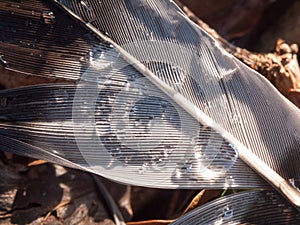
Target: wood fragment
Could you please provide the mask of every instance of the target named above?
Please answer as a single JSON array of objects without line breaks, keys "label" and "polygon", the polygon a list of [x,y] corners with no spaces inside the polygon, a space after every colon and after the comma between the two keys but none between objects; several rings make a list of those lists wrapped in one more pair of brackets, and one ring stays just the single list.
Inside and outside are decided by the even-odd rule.
[{"label": "wood fragment", "polygon": [[183,215],[196,208],[214,199],[219,196],[220,196],[221,191],[219,190],[209,190],[203,189],[195,196],[186,209],[184,210]]},{"label": "wood fragment", "polygon": [[71,200],[66,200],[62,201],[57,205],[50,211],[49,211],[43,219],[43,221],[46,221],[51,214],[53,212],[57,210],[62,207],[67,206],[69,203],[70,205]]},{"label": "wood fragment", "polygon": [[6,214],[0,214],[0,219],[2,219],[11,218],[12,214],[8,213],[4,213]]},{"label": "wood fragment", "polygon": [[27,164],[28,168],[29,167],[40,165],[47,163],[47,161],[43,160],[35,160]]}]

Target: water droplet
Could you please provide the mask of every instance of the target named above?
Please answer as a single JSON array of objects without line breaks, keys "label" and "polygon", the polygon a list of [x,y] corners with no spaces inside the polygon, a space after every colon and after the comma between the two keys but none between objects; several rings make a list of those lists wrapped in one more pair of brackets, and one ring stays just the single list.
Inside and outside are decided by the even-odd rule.
[{"label": "water droplet", "polygon": [[291,185],[298,191],[300,192],[300,188],[298,186],[297,188],[296,182],[294,178],[291,178],[288,180]]},{"label": "water droplet", "polygon": [[212,106],[211,101],[208,101],[204,103],[205,110],[209,110]]},{"label": "water droplet", "polygon": [[113,82],[112,81],[111,79],[107,79],[105,82],[105,85],[109,85]]},{"label": "water droplet", "polygon": [[137,108],[138,107],[134,106],[132,107],[131,107],[129,112],[131,113],[129,114],[133,114],[137,112]]},{"label": "water droplet", "polygon": [[282,208],[282,212],[285,213],[290,214],[294,212],[294,209],[291,207],[283,209]]},{"label": "water droplet", "polygon": [[67,91],[65,90],[59,89],[54,91],[54,96],[57,103],[61,103],[67,101],[69,99],[69,95]]},{"label": "water droplet", "polygon": [[183,173],[187,173],[191,172],[192,168],[192,163],[190,161],[186,161],[184,165],[182,166],[181,171]]},{"label": "water droplet", "polygon": [[239,122],[239,118],[237,114],[235,113],[233,113],[232,116],[232,120],[234,123],[238,123]]},{"label": "water droplet", "polygon": [[154,37],[153,32],[148,32],[150,33],[146,33],[146,36],[149,41],[154,41]]},{"label": "water droplet", "polygon": [[90,10],[90,8],[85,1],[81,0],[80,3],[80,4],[86,8],[86,9]]},{"label": "water droplet", "polygon": [[95,16],[93,10],[88,4],[86,1],[82,0],[80,2],[80,3],[82,7],[83,8],[81,9],[86,11],[85,16],[86,16],[85,21],[89,22],[89,23],[94,21],[95,20]]},{"label": "water droplet", "polygon": [[0,63],[5,67],[9,66],[8,65],[8,62],[6,60],[5,61],[3,57],[5,56],[1,55],[0,56]]},{"label": "water droplet", "polygon": [[234,183],[234,179],[233,176],[226,176],[225,179],[226,187],[227,185],[231,187],[235,182]]},{"label": "water droplet", "polygon": [[164,151],[163,149],[164,155],[163,153],[164,157],[166,157],[170,154],[172,153],[174,147],[172,145],[168,144],[164,144]]},{"label": "water droplet", "polygon": [[160,104],[163,109],[166,109],[167,107],[167,102],[162,101],[161,104]]},{"label": "water droplet", "polygon": [[43,11],[42,14],[42,16],[41,16],[43,20],[44,24],[53,24],[55,21],[55,17],[52,11]]},{"label": "water droplet", "polygon": [[134,81],[136,78],[134,74],[129,74],[128,77],[128,81]]},{"label": "water droplet", "polygon": [[145,163],[139,168],[138,173],[140,174],[144,174],[146,172],[148,165]]},{"label": "water droplet", "polygon": [[21,8],[20,7],[20,5],[12,4],[11,3],[11,7]]},{"label": "water droplet", "polygon": [[128,167],[129,163],[129,161],[128,157],[125,157],[123,160],[122,168],[123,167],[124,168]]},{"label": "water droplet", "polygon": [[137,120],[134,122],[134,126],[137,127],[141,126],[140,125],[140,121],[138,120]]},{"label": "water droplet", "polygon": [[195,146],[194,149],[194,155],[195,159],[200,160],[201,160],[202,155],[201,150],[202,149],[198,147],[200,146]]},{"label": "water droplet", "polygon": [[175,177],[177,178],[181,178],[182,174],[180,170],[181,169],[176,168],[175,173]]},{"label": "water droplet", "polygon": [[222,211],[223,211],[222,216],[222,217],[224,220],[228,220],[232,218],[233,216],[233,211],[229,206],[225,206],[227,207],[224,207]]},{"label": "water droplet", "polygon": [[182,69],[178,67],[174,66],[172,66],[171,69],[174,81],[174,84],[181,89],[184,83],[186,76],[186,75]]},{"label": "water droplet", "polygon": [[159,158],[155,165],[156,165],[157,169],[161,169],[160,168],[165,166],[165,161],[161,158]]},{"label": "water droplet", "polygon": [[129,91],[129,90],[131,86],[131,84],[129,82],[125,84],[125,91]]},{"label": "water droplet", "polygon": [[122,155],[122,151],[121,148],[117,147],[116,149],[116,153],[119,157],[120,156]]},{"label": "water droplet", "polygon": [[155,118],[155,116],[153,115],[149,115],[149,120],[154,120]]},{"label": "water droplet", "polygon": [[113,95],[111,95],[107,97],[107,99],[109,103],[113,103],[115,99],[115,96]]}]

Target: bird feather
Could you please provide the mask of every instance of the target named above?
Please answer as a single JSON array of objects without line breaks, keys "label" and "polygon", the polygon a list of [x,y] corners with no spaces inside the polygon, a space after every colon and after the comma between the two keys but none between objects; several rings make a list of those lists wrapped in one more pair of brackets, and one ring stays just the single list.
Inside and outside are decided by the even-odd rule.
[{"label": "bird feather", "polygon": [[[85,52],[89,50],[82,63],[76,64],[75,76],[69,75],[73,68],[68,69],[65,78],[76,79],[76,85],[42,85],[1,92],[1,117],[0,134],[8,138],[9,142],[24,143],[42,149],[41,156],[55,162],[59,157],[61,164],[77,166],[120,182],[147,186],[168,188],[231,187],[265,187],[266,185],[255,173],[261,176],[285,195],[290,191],[295,198],[298,192],[290,186],[286,180],[293,178],[297,181],[300,177],[300,111],[277,91],[264,77],[247,67],[225,51],[205,32],[190,21],[172,1],[135,0],[125,1],[76,1],[63,0],[52,2],[66,14],[77,21],[83,28],[98,39],[98,44],[92,36],[87,38]],[[289,199],[295,204],[299,204],[298,200]],[[65,77],[61,71],[57,77]],[[38,150],[34,149],[38,156]]]}]

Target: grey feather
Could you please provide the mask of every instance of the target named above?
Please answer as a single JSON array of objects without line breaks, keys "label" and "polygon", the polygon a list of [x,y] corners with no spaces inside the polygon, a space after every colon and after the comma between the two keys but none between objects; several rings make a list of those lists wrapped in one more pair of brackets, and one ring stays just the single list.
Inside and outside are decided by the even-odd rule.
[{"label": "grey feather", "polygon": [[[63,11],[96,36],[99,40],[98,45],[90,45],[91,49],[80,70],[80,78],[74,86],[47,85],[0,92],[2,101],[8,103],[1,106],[2,121],[0,125],[0,135],[44,149],[48,160],[56,162],[56,157],[67,160],[66,164],[71,164],[120,182],[147,186],[167,188],[234,187],[263,187],[267,186],[240,158],[255,169],[257,173],[283,192],[281,185],[290,187],[284,180],[292,179],[300,180],[300,111],[286,99],[263,77],[243,64],[227,53],[208,35],[188,19],[172,1],[73,1],[54,1]],[[263,165],[256,170],[254,159]]]}]

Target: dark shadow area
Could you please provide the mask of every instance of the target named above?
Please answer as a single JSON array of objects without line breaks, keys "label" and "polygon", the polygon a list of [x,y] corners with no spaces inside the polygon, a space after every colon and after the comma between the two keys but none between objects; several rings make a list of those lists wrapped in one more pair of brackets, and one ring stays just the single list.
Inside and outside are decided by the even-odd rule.
[{"label": "dark shadow area", "polygon": [[37,1],[30,0],[21,2],[9,1],[0,1],[0,24],[1,30],[0,39],[1,43],[0,50],[1,59],[6,64],[1,66],[7,69],[19,71],[23,73],[46,77],[57,77],[71,80],[75,80],[79,78],[81,69],[85,64],[85,60],[88,53],[98,42],[90,33],[81,26],[78,26],[77,22],[65,15],[65,13],[49,2],[45,1]]}]

